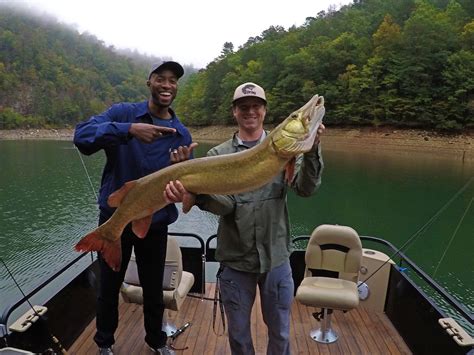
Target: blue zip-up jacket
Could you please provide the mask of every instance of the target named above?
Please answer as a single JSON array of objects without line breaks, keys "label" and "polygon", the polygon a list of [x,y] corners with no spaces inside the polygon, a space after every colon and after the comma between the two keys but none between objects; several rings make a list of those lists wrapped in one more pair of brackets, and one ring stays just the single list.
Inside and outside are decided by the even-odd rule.
[{"label": "blue zip-up jacket", "polygon": [[[148,108],[148,101],[137,103],[119,103],[112,106],[106,111],[98,115],[91,117],[87,122],[79,123],[76,127],[74,137],[74,143],[83,155],[90,155],[102,149],[105,151],[107,161],[103,171],[98,201],[102,217],[109,219],[115,209],[108,206],[107,201],[110,194],[119,189],[127,182],[138,179],[170,165],[170,150],[183,146],[188,146],[193,142],[190,133],[170,108],[172,119],[165,119],[153,118],[150,114]],[[143,143],[129,135],[129,129],[132,123],[152,123],[159,126],[171,127],[176,129],[176,133],[162,137],[149,144]],[[178,211],[173,203],[155,213],[152,220],[152,229],[173,223],[177,219]]]}]

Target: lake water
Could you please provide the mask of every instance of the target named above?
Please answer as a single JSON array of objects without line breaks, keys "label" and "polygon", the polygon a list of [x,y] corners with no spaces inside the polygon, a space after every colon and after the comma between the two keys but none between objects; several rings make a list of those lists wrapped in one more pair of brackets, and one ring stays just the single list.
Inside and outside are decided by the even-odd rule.
[{"label": "lake water", "polygon": [[[402,251],[472,312],[474,308],[474,268],[473,263],[474,237],[474,163],[448,160],[411,154],[364,153],[352,151],[324,151],[325,167],[322,186],[317,194],[309,198],[299,198],[291,194],[288,201],[293,235],[309,235],[316,226],[324,223],[348,225],[357,230],[359,234],[384,238],[400,248],[412,237],[412,241]],[[0,141],[0,256],[23,291],[27,293],[78,255],[73,249],[74,244],[88,231],[97,225],[97,213],[94,191],[98,191],[104,156],[102,152],[82,159],[70,141],[25,141]],[[205,239],[216,231],[217,221],[214,216],[194,208],[189,214],[180,216],[170,230],[197,233]],[[4,266],[0,262],[0,312],[7,305],[21,297],[21,293]],[[201,143],[196,155],[202,156],[211,147]]]}]

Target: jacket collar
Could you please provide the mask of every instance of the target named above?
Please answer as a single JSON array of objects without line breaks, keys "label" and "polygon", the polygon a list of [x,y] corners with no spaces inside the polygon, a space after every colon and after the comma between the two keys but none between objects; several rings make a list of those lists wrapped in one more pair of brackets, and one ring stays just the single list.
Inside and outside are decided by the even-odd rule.
[{"label": "jacket collar", "polygon": [[[137,104],[135,112],[135,118],[138,120],[142,117],[146,115],[152,116],[151,115],[148,108],[148,100],[146,101],[144,101]],[[177,118],[175,113],[173,109],[170,107],[169,106],[168,110],[172,117],[171,119],[173,119]]]}]

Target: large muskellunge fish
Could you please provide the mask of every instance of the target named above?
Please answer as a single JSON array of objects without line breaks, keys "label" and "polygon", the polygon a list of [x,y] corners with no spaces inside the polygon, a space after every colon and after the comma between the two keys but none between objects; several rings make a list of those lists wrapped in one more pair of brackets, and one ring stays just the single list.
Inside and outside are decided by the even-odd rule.
[{"label": "large muskellunge fish", "polygon": [[292,173],[292,163],[297,155],[308,151],[312,148],[318,129],[325,112],[323,97],[315,95],[310,101],[293,113],[275,128],[271,132],[261,143],[250,149],[233,154],[198,158],[177,163],[134,181],[127,182],[124,186],[109,196],[108,203],[111,207],[117,207],[110,219],[80,240],[74,248],[78,251],[100,251],[105,260],[111,268],[117,271],[121,263],[121,248],[120,237],[125,227],[131,222],[133,232],[142,239],[147,233],[154,213],[167,205],[163,193],[167,184],[171,181],[179,180],[188,191],[197,194],[219,194],[224,195],[235,194],[254,190],[266,184],[286,167],[288,172]]}]

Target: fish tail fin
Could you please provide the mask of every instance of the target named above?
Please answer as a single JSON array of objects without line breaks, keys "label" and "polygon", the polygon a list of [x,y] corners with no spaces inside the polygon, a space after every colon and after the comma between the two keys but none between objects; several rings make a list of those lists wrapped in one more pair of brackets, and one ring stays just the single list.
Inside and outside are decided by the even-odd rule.
[{"label": "fish tail fin", "polygon": [[110,267],[115,271],[119,271],[121,263],[121,246],[120,237],[113,240],[104,237],[105,233],[103,232],[107,229],[103,228],[104,224],[96,229],[85,236],[75,245],[75,250],[80,252],[97,251],[101,253],[103,258]]}]

